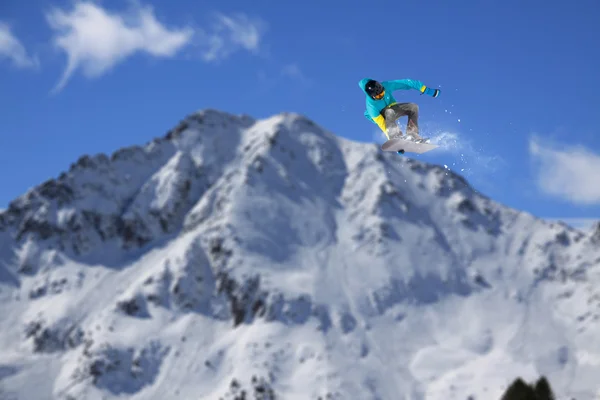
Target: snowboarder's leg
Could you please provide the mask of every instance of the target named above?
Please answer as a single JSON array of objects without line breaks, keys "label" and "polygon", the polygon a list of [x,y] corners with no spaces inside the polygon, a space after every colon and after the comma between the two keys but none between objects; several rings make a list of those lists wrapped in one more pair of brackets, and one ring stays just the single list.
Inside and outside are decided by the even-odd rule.
[{"label": "snowboarder's leg", "polygon": [[385,120],[388,139],[396,137],[402,136],[402,133],[396,122],[400,117],[408,116],[407,129],[407,135],[413,136],[413,139],[420,139],[418,126],[419,108],[417,104],[413,103],[397,103],[385,109],[383,113]]},{"label": "snowboarder's leg", "polygon": [[417,104],[413,103],[398,103],[390,107],[397,115],[402,116],[408,116],[407,129],[406,127],[407,132],[406,133],[411,136],[415,139],[420,139],[419,132],[418,122],[419,114],[419,108]]},{"label": "snowboarder's leg", "polygon": [[401,117],[397,112],[390,107],[383,110],[383,115],[385,119],[386,135],[389,140],[397,137],[401,137],[402,133],[397,123],[397,119]]}]

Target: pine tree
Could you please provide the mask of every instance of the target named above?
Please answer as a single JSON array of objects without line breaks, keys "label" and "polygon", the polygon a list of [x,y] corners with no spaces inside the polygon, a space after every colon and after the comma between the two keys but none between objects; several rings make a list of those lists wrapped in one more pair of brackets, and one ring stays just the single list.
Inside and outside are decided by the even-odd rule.
[{"label": "pine tree", "polygon": [[532,388],[519,377],[510,385],[504,394],[501,400],[537,400],[535,392]]},{"label": "pine tree", "polygon": [[548,381],[543,375],[534,386],[525,382],[519,376],[508,388],[500,400],[556,400]]},{"label": "pine tree", "polygon": [[555,400],[554,394],[547,379],[543,375],[537,382],[535,388],[535,392],[538,400]]}]

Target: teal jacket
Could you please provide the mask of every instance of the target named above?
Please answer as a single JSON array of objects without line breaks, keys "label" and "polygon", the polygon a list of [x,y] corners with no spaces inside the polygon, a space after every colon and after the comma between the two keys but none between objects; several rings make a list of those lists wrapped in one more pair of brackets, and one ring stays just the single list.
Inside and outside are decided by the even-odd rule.
[{"label": "teal jacket", "polygon": [[[398,90],[407,90],[414,89],[424,93],[427,88],[420,80],[401,79],[399,80],[392,80],[380,82],[384,88],[385,92],[384,97],[380,100],[375,100],[367,95],[366,98],[366,110],[364,114],[367,119],[376,124],[385,132],[385,122],[384,118],[381,114],[381,111],[386,107],[397,103],[396,99],[393,97],[392,92]],[[359,85],[366,95],[365,87],[370,78],[366,78],[359,81]]]}]

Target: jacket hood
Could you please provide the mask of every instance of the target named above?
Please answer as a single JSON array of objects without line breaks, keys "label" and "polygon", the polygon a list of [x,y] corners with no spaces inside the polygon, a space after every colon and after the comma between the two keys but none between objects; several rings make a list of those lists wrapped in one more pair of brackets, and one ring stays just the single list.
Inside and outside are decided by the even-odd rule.
[{"label": "jacket hood", "polygon": [[366,84],[373,78],[365,78],[359,81],[359,85],[365,94],[367,94],[366,91]]}]

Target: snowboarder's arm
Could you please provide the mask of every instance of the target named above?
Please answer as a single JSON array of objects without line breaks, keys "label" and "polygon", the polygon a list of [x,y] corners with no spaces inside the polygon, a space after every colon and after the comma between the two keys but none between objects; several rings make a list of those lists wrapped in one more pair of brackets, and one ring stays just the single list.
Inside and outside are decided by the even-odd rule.
[{"label": "snowboarder's arm", "polygon": [[379,126],[380,129],[384,132],[386,132],[385,121],[384,117],[379,113],[374,113],[368,106],[365,112],[365,117],[369,119],[372,122]]},{"label": "snowboarder's arm", "polygon": [[422,93],[425,91],[426,87],[422,82],[418,80],[406,79],[402,79],[398,80],[394,80],[386,81],[382,82],[383,86],[389,91],[404,90],[409,90],[411,89],[418,90]]},{"label": "snowboarder's arm", "polygon": [[408,90],[413,89],[418,90],[422,93],[433,97],[437,97],[441,91],[438,89],[432,89],[428,87],[418,80],[406,79],[402,79],[400,80],[395,80],[387,81],[383,82],[384,87],[388,90],[392,91],[399,90]]},{"label": "snowboarder's arm", "polygon": [[386,131],[385,120],[383,116],[381,115],[376,116],[378,117],[373,118],[373,120],[385,134]]}]

